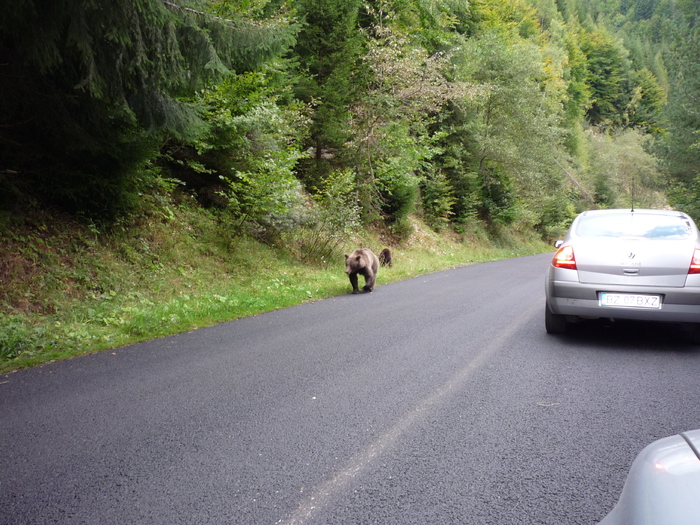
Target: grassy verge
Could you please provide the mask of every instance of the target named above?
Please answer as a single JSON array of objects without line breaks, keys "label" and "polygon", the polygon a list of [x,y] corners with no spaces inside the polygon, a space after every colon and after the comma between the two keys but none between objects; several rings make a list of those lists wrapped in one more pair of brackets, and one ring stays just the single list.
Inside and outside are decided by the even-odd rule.
[{"label": "grassy verge", "polygon": [[[248,238],[231,236],[224,222],[201,210],[180,206],[166,219],[150,219],[106,235],[95,228],[48,216],[38,217],[4,228],[0,240],[0,373],[6,372],[169,335],[293,305],[348,293],[352,290],[344,270],[342,249],[330,264],[315,266],[301,263],[284,250],[271,247]],[[469,236],[438,235],[416,222],[414,235],[404,243],[392,247],[395,266],[379,271],[377,286],[431,272],[467,264],[542,252],[548,249],[543,243],[505,231],[496,242],[475,225]],[[368,246],[378,251],[389,244],[370,232],[345,248]]]}]

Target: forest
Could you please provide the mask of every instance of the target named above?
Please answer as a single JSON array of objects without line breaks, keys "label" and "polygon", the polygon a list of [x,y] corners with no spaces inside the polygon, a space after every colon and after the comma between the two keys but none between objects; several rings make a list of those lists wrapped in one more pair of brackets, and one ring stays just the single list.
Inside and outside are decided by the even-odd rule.
[{"label": "forest", "polygon": [[[218,246],[235,253],[245,241],[280,250],[304,264],[324,265],[366,230],[379,231],[388,245],[399,246],[413,236],[417,219],[434,233],[468,237],[478,230],[488,243],[506,231],[524,232],[546,242],[561,236],[574,216],[587,208],[675,206],[700,220],[700,4],[694,0],[144,0],[101,2],[85,0],[25,0],[8,4],[0,21],[0,310],[0,354],[11,359],[34,347],[56,347],[57,312],[67,306],[37,290],[56,289],[76,303],[122,295],[115,282],[105,282],[105,257],[86,268],[76,262],[76,254],[94,253],[98,245],[117,245],[112,256],[153,271],[163,270],[150,235],[141,235],[146,224],[200,231],[202,218],[217,226]],[[94,320],[96,309],[88,304],[85,315]],[[113,311],[98,318],[109,326]],[[190,270],[175,264],[183,276]]]}]

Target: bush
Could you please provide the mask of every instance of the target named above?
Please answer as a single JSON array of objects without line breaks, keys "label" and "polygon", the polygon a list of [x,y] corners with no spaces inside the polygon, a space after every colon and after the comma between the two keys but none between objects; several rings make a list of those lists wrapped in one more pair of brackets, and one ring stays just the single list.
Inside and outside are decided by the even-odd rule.
[{"label": "bush", "polygon": [[360,228],[360,208],[357,197],[354,173],[350,170],[335,171],[323,182],[320,192],[312,197],[300,211],[299,226],[282,237],[287,245],[298,258],[305,262],[325,263],[330,260],[336,250],[346,242]]}]

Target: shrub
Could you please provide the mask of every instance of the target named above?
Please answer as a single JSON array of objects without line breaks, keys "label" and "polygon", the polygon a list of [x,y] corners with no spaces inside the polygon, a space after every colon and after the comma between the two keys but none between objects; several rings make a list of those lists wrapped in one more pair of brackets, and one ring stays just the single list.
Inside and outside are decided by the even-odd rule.
[{"label": "shrub", "polygon": [[342,170],[331,173],[323,183],[318,194],[313,196],[300,211],[299,227],[283,236],[287,245],[300,260],[307,262],[316,262],[325,263],[330,259],[335,251],[357,232],[360,225],[360,209],[357,198],[354,173],[350,170]]}]

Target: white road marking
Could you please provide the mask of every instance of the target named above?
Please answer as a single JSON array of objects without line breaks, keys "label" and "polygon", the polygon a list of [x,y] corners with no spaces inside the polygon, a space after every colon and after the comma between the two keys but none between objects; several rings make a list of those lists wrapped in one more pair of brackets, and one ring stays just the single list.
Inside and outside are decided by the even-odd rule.
[{"label": "white road marking", "polygon": [[431,395],[418,404],[413,411],[406,414],[400,421],[367,447],[351,458],[347,465],[339,471],[329,480],[314,489],[291,515],[278,521],[277,525],[298,525],[304,523],[327,505],[333,496],[342,491],[349,482],[369,467],[377,458],[390,449],[394,442],[422,417],[466,382],[479,367],[525,324],[531,322],[532,317],[543,308],[537,303],[511,324],[500,335],[494,339],[473,359]]}]

